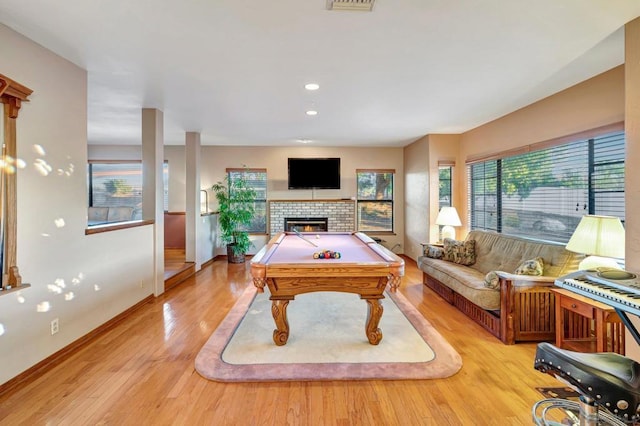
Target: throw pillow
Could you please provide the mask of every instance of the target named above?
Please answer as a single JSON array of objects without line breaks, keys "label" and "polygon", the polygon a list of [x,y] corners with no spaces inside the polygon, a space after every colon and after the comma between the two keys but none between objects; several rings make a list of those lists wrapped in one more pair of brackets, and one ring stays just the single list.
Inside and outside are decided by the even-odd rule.
[{"label": "throw pillow", "polygon": [[442,259],[444,254],[444,252],[443,248],[431,245],[427,245],[424,249],[424,256],[431,258],[438,259]]},{"label": "throw pillow", "polygon": [[443,242],[444,248],[444,252],[443,259],[448,261],[467,266],[471,265],[475,263],[475,240],[470,240],[460,241],[449,238],[445,238]]},{"label": "throw pillow", "polygon": [[520,275],[531,275],[538,276],[543,275],[544,263],[543,258],[537,256],[537,258],[525,261],[520,264],[515,271],[515,274]]},{"label": "throw pillow", "polygon": [[499,278],[496,272],[495,271],[491,271],[485,275],[485,287],[493,289],[498,289],[499,287]]}]

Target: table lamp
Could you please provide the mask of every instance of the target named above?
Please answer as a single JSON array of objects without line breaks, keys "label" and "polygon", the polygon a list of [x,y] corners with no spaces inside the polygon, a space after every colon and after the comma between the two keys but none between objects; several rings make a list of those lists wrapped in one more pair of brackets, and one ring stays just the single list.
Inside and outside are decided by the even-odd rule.
[{"label": "table lamp", "polygon": [[621,269],[614,258],[624,258],[625,254],[625,230],[619,218],[610,216],[585,215],[582,218],[566,246],[567,250],[588,255],[579,265],[579,270],[587,270],[602,267]]},{"label": "table lamp", "polygon": [[454,226],[461,226],[461,222],[455,207],[445,206],[447,207],[442,207],[436,219],[436,225],[443,225],[441,232],[441,239],[450,238],[455,239],[455,231]]}]

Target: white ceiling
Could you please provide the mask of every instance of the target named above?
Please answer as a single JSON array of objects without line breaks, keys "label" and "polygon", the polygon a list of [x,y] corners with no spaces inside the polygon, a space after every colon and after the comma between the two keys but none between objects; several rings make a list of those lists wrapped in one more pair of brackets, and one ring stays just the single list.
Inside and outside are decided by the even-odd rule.
[{"label": "white ceiling", "polygon": [[[403,146],[429,133],[459,133],[473,128],[623,63],[624,58],[622,25],[640,15],[640,0],[377,0],[372,12],[328,11],[325,0],[66,0],[62,2],[38,0],[0,0],[0,21],[88,71],[89,144],[139,144],[141,108],[158,108],[164,112],[166,144],[184,144],[184,131],[200,131],[202,145],[298,145],[297,139],[310,139],[315,146]],[[302,86],[309,81],[321,84],[317,92],[306,92]],[[304,111],[316,108],[318,115],[310,118]]]}]

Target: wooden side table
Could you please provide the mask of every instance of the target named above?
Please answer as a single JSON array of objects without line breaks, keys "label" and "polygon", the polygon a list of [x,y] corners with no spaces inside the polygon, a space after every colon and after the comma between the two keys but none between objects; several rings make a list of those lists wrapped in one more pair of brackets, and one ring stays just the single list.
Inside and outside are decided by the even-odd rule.
[{"label": "wooden side table", "polygon": [[556,347],[582,352],[614,352],[625,355],[625,328],[614,308],[610,306],[588,298],[564,289],[555,288],[551,290],[555,293],[556,339]]}]

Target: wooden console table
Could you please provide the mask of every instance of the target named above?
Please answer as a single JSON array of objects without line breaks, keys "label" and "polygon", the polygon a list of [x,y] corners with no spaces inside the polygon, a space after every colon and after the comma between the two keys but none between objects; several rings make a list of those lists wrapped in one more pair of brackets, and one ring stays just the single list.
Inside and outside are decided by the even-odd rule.
[{"label": "wooden console table", "polygon": [[625,328],[614,308],[607,305],[564,289],[555,289],[551,289],[555,293],[556,339],[556,347],[582,352],[614,352],[625,355]]}]

